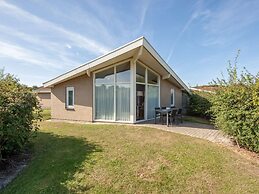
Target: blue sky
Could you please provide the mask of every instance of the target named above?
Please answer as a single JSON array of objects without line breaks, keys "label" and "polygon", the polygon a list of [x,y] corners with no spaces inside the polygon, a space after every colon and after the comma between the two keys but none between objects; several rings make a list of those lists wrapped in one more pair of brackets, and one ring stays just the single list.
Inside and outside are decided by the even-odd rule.
[{"label": "blue sky", "polygon": [[109,0],[98,1],[90,0],[79,1],[71,0],[22,0],[16,1],[10,0],[6,1],[0,0],[0,68],[5,68],[5,72],[13,73],[24,83],[28,85],[40,85],[44,82],[58,75],[76,67],[115,48],[144,35],[154,47],[186,84],[193,86],[199,84],[206,84],[224,72],[229,59],[234,59],[239,48],[240,50],[239,67],[245,66],[251,73],[256,74],[259,69],[259,1],[255,0],[199,0],[157,0],[149,1],[133,0],[129,1]]}]

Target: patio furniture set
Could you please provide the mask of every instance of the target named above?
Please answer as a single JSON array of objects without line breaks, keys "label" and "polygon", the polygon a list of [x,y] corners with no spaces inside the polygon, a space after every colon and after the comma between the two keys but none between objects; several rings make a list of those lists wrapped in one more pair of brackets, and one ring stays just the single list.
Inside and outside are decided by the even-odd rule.
[{"label": "patio furniture set", "polygon": [[175,123],[177,124],[180,120],[181,124],[183,122],[182,115],[182,110],[181,108],[177,108],[173,106],[174,107],[156,107],[155,110],[155,125],[157,122],[157,118],[158,118],[160,123],[164,124],[166,118],[166,124],[168,127],[170,123],[171,126],[174,122]]}]

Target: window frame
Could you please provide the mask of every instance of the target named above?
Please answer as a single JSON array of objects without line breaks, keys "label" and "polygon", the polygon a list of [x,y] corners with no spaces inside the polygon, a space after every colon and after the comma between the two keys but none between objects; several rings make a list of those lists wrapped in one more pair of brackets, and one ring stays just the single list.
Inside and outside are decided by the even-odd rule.
[{"label": "window frame", "polygon": [[[66,87],[66,109],[74,109],[74,98],[75,98],[74,87]],[[69,92],[72,91],[73,92],[72,99],[72,103],[73,105],[69,105]]]},{"label": "window frame", "polygon": [[[101,68],[93,72],[93,116],[94,114],[93,119],[95,121],[114,122],[127,123],[131,123],[131,119],[130,117],[128,121],[118,120],[117,119],[117,109],[116,98],[117,86],[121,84],[129,84],[130,86],[130,95],[131,97],[132,90],[132,86],[131,86],[133,81],[131,76],[132,74],[131,58],[130,58],[118,62],[108,66],[108,67]],[[109,68],[113,68],[114,74],[114,79],[112,84],[110,84],[114,86],[114,118],[111,120],[104,119],[100,119],[96,118],[96,111],[95,102],[96,104],[95,93],[96,95],[95,86],[99,84],[97,83],[96,82],[96,74],[102,71],[109,69]],[[129,82],[117,82],[117,66],[119,66],[125,64],[125,63],[129,63],[130,69],[130,78]],[[131,107],[130,108],[131,110]]]},{"label": "window frame", "polygon": [[[143,67],[145,68],[145,81],[144,83],[135,81],[137,82],[134,84],[138,84],[145,85],[145,97],[146,97],[145,101],[145,105],[144,120],[139,120],[135,122],[140,122],[146,120],[151,120],[149,119],[148,118],[148,86],[154,86],[158,87],[158,105],[160,108],[160,81],[161,77],[160,76],[157,72],[152,69],[147,65],[141,61],[139,60],[137,60],[136,65],[135,63],[136,69],[138,64]],[[148,83],[148,71],[149,71],[154,74],[158,77],[157,83],[155,84]],[[135,73],[136,75],[136,72]]]},{"label": "window frame", "polygon": [[[171,106],[175,106],[175,89],[171,88],[170,94],[171,92],[170,98],[170,102]],[[173,96],[173,104],[172,101],[172,94]]]}]

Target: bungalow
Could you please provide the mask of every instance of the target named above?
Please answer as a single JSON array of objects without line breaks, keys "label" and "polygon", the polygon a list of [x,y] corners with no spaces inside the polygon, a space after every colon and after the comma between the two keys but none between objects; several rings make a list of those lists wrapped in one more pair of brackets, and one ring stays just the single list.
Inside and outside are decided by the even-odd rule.
[{"label": "bungalow", "polygon": [[51,115],[52,119],[65,120],[72,120],[92,122],[98,121],[113,122],[119,122],[134,123],[154,118],[154,108],[160,106],[169,106],[173,105],[177,107],[182,107],[182,98],[186,93],[190,93],[189,88],[184,83],[161,57],[143,36],[133,41],[83,65],[44,83],[44,87],[51,87]]},{"label": "bungalow", "polygon": [[51,89],[49,88],[45,88],[41,86],[40,88],[39,86],[39,88],[35,90],[36,95],[39,101],[40,105],[43,109],[49,109],[51,105]]}]

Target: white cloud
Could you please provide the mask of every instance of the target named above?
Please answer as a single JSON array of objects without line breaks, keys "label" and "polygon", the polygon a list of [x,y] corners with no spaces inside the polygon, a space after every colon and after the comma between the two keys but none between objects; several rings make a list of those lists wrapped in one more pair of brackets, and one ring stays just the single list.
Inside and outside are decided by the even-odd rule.
[{"label": "white cloud", "polygon": [[202,17],[203,18],[207,18],[210,13],[210,11],[208,10],[202,10],[203,5],[202,2],[203,1],[197,1],[197,2],[194,7],[195,7],[195,9],[194,11],[183,27],[181,31],[178,35],[174,43],[173,43],[167,58],[166,61],[169,62],[172,57],[178,43],[181,39],[186,30],[187,30],[194,21],[195,20]]},{"label": "white cloud", "polygon": [[217,45],[221,45],[229,43],[227,42],[232,42],[239,38],[249,25],[251,25],[259,21],[258,13],[259,7],[258,1],[252,1],[254,0],[247,1],[234,0],[230,1],[224,1],[216,8],[210,10],[210,13],[207,18],[203,22],[203,29],[206,33],[205,41],[201,44],[204,46]]},{"label": "white cloud", "polygon": [[60,60],[56,59],[52,59],[44,54],[39,52],[34,51],[15,45],[13,45],[9,42],[0,41],[0,50],[1,50],[0,54],[0,58],[8,58],[11,60],[21,61],[25,63],[24,64],[28,63],[29,66],[29,64],[33,64],[47,69],[51,67],[52,68],[59,69],[63,67],[64,65],[68,66],[71,65],[72,61]]},{"label": "white cloud", "polygon": [[38,17],[16,6],[11,4],[4,1],[0,1],[0,5],[1,11],[7,14],[17,18],[19,20],[24,20],[28,22],[29,21],[34,24],[40,26],[40,28],[48,29],[50,31],[59,35],[68,40],[79,47],[87,50],[95,54],[102,54],[107,53],[110,49],[94,40],[63,28],[51,22]]},{"label": "white cloud", "polygon": [[66,47],[69,49],[73,48],[72,47],[70,44],[66,44]]}]

